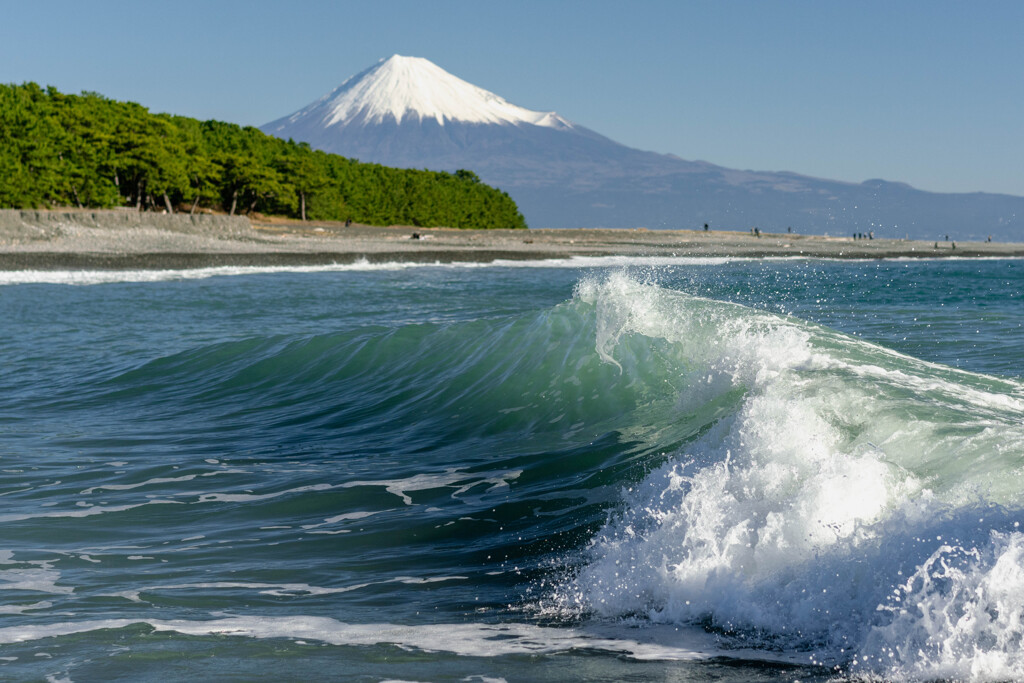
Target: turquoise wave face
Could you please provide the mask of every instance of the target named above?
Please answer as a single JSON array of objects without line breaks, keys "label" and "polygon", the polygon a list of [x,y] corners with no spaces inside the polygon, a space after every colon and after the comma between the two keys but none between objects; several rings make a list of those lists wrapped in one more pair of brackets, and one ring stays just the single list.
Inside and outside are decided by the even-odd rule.
[{"label": "turquoise wave face", "polygon": [[878,673],[960,678],[996,660],[1000,675],[1020,675],[1019,623],[1024,611],[1024,575],[1021,571],[1024,438],[1024,383],[978,375],[922,361],[801,321],[638,283],[627,277],[613,276],[603,281],[582,283],[577,297],[595,308],[598,354],[628,375],[644,381],[634,346],[659,346],[667,362],[662,381],[677,384],[676,416],[662,415],[663,421],[704,422],[696,436],[672,447],[664,463],[624,493],[623,502],[586,551],[578,572],[556,589],[550,609],[682,624],[702,623],[736,645],[804,652],[816,663]]},{"label": "turquoise wave face", "polygon": [[[916,679],[1013,679],[1024,675],[1020,623],[1024,623],[1023,387],[1012,350],[1020,288],[998,291],[1005,267],[964,265],[713,263],[666,270],[465,269],[271,275],[73,287],[40,283],[0,289],[0,363],[0,456],[3,466],[0,596],[11,622],[0,630],[0,657],[22,677],[162,677],[167,669],[140,665],[140,658],[185,672],[215,649],[222,664],[206,674],[298,675],[305,661],[391,677],[505,676],[512,680],[528,654],[540,679],[563,680],[568,656],[581,677],[669,676],[671,661],[723,657],[799,665],[800,678],[841,674]],[[691,671],[734,679],[792,677],[792,668]],[[965,332],[972,299],[988,320],[976,338]]]}]

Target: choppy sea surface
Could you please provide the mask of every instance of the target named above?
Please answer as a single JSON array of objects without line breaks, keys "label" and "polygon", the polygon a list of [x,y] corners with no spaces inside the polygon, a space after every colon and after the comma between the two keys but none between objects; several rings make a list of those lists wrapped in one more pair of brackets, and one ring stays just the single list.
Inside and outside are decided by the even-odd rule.
[{"label": "choppy sea surface", "polygon": [[1024,666],[1024,260],[834,262],[817,260],[578,259],[564,262],[102,273],[0,273],[0,679],[52,681],[274,680],[543,681],[1022,680]]}]

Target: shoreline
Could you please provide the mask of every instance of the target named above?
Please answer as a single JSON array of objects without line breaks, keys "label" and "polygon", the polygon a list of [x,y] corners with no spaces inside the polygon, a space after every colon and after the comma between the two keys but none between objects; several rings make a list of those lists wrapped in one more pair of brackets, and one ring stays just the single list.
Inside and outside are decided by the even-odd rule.
[{"label": "shoreline", "polygon": [[724,231],[606,229],[467,230],[402,226],[383,227],[336,223],[201,215],[162,215],[122,211],[30,211],[0,210],[0,270],[172,270],[230,266],[311,266],[335,264],[401,262],[420,263],[491,262],[497,260],[550,260],[576,256],[777,258],[786,257],[841,259],[925,258],[1024,258],[1024,243],[955,242],[818,236]]}]

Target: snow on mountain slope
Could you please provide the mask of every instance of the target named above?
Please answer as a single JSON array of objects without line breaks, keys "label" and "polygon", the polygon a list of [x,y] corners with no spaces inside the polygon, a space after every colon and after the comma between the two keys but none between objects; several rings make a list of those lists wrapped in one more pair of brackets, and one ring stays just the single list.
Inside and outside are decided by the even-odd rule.
[{"label": "snow on mountain slope", "polygon": [[538,112],[514,105],[499,96],[456,77],[426,59],[402,56],[396,54],[361,73],[351,77],[329,94],[291,116],[268,125],[266,129],[272,133],[275,127],[282,130],[288,125],[310,118],[325,128],[340,124],[379,124],[391,119],[400,124],[406,118],[419,120],[432,119],[443,126],[446,121],[489,124],[526,124],[559,129],[573,128],[572,124],[553,112]]}]

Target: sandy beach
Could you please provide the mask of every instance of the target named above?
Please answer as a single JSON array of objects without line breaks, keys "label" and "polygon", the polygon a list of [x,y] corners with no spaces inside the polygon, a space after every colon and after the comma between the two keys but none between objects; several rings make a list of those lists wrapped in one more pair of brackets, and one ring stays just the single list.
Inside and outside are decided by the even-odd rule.
[{"label": "sandy beach", "polygon": [[759,237],[744,231],[649,230],[645,229],[497,230],[482,231],[400,226],[382,227],[334,223],[201,215],[164,215],[122,211],[31,211],[1,210],[0,215],[0,270],[170,269],[236,265],[309,265],[371,261],[440,262],[545,259],[579,256],[748,257],[896,258],[975,257],[1024,257],[1024,243],[1000,243],[840,237],[762,233]]}]

